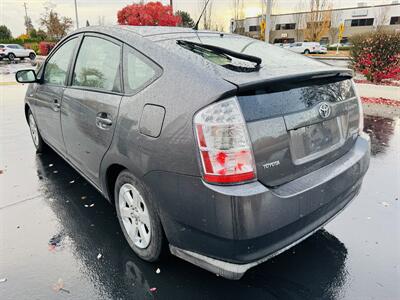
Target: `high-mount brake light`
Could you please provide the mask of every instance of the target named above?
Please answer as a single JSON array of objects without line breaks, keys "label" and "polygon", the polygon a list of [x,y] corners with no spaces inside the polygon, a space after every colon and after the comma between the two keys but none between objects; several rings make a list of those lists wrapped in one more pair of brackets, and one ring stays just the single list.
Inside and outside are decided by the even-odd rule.
[{"label": "high-mount brake light", "polygon": [[194,119],[194,123],[196,135],[203,171],[203,178],[206,182],[220,184],[233,184],[240,183],[252,180],[256,178],[254,159],[245,121],[241,112],[237,99],[234,97],[208,106],[197,113]]}]

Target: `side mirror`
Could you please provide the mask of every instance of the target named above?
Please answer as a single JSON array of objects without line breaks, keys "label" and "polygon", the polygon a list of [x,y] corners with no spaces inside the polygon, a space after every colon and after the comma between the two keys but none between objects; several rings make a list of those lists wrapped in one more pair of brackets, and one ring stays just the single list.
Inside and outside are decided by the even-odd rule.
[{"label": "side mirror", "polygon": [[21,70],[17,71],[15,77],[17,82],[22,83],[33,83],[38,81],[36,75],[35,71],[31,69],[27,69],[29,70]]}]

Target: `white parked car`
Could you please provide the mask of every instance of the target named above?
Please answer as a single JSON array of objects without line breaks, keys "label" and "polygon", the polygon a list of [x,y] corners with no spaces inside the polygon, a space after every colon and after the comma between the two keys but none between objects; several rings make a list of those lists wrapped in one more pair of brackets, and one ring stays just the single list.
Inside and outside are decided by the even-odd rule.
[{"label": "white parked car", "polygon": [[287,43],[275,43],[274,45],[278,47],[285,48],[289,48],[291,44]]},{"label": "white parked car", "polygon": [[0,44],[0,59],[7,58],[11,61],[17,58],[23,59],[26,58],[33,60],[36,58],[36,54],[34,50],[30,49],[26,49],[22,46],[17,44]]},{"label": "white parked car", "polygon": [[294,52],[299,53],[307,54],[314,53],[321,53],[321,45],[317,42],[294,42],[296,43],[292,43],[288,49]]},{"label": "white parked car", "polygon": [[328,50],[326,45],[321,45],[320,48],[319,52],[316,53],[322,54],[326,54]]}]

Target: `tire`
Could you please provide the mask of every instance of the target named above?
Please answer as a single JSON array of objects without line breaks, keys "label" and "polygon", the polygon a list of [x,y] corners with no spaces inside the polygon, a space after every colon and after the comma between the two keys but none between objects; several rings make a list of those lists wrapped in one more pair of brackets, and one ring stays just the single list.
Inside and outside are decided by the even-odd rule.
[{"label": "tire", "polygon": [[29,126],[32,139],[33,142],[36,149],[36,152],[39,153],[45,152],[47,146],[43,140],[40,133],[35,119],[30,109],[28,112],[28,124]]},{"label": "tire", "polygon": [[14,61],[15,57],[16,58],[15,54],[11,53],[8,54],[8,58],[10,61]]},{"label": "tire", "polygon": [[305,49],[307,50],[304,50],[304,54],[310,54],[311,53],[309,49]]},{"label": "tire", "polygon": [[119,175],[116,181],[114,193],[115,201],[115,205],[119,222],[124,235],[128,243],[134,252],[142,259],[146,261],[153,262],[158,260],[162,252],[164,241],[162,226],[151,195],[150,191],[131,174],[127,171],[122,171]]},{"label": "tire", "polygon": [[35,61],[36,55],[35,53],[34,53],[30,53],[29,55],[29,59],[33,61],[34,59]]}]

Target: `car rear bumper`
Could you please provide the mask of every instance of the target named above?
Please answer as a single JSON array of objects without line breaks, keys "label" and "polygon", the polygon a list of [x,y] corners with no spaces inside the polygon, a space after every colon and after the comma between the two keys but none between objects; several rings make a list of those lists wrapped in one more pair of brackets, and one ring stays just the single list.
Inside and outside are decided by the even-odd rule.
[{"label": "car rear bumper", "polygon": [[157,188],[152,189],[156,196],[162,222],[173,254],[215,273],[230,279],[238,279],[250,268],[284,251],[307,237],[323,226],[341,211],[357,194],[369,165],[370,142],[368,136],[364,134],[358,137],[352,149],[336,161],[318,170],[273,189],[269,189],[258,182],[237,186],[215,186],[204,183],[197,177],[159,173],[150,175],[146,179],[149,185],[157,184]]}]

